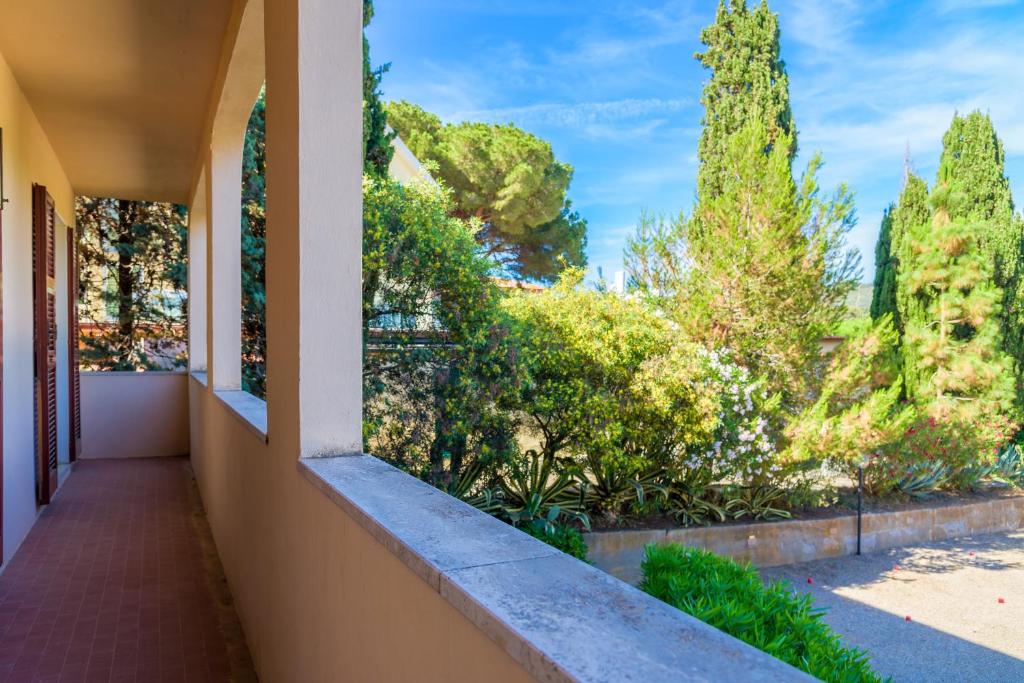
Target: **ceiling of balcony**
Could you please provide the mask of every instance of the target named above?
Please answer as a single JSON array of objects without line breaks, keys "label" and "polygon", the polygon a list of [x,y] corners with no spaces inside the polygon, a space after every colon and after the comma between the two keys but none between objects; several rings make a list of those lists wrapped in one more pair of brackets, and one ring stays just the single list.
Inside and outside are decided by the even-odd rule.
[{"label": "ceiling of balcony", "polygon": [[233,10],[231,0],[0,0],[0,49],[46,133],[76,192],[81,195],[187,202],[192,173],[208,114],[208,103],[218,71],[224,37]]}]

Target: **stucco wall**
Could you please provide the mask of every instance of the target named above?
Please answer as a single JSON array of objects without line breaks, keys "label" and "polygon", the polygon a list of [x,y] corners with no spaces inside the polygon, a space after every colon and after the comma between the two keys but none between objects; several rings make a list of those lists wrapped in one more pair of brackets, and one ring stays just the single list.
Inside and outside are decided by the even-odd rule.
[{"label": "stucco wall", "polygon": [[[0,53],[0,126],[3,130],[3,152],[4,193],[8,201],[2,214],[3,321],[3,561],[9,560],[36,519],[33,403],[32,292],[32,183],[44,184],[54,199],[57,212],[66,223],[74,220],[72,189],[48,140],[13,76],[4,57]],[[66,365],[59,367],[58,372],[66,372]]]},{"label": "stucco wall", "polygon": [[490,680],[508,682],[531,680],[507,654],[300,474],[293,451],[271,436],[268,444],[259,438],[200,382],[191,380],[189,401],[193,434],[192,461],[210,524],[261,681],[415,681],[424,683]]},{"label": "stucco wall", "polygon": [[81,376],[82,432],[82,458],[107,458],[150,457],[186,455],[189,451],[188,375],[182,372],[83,372]]}]

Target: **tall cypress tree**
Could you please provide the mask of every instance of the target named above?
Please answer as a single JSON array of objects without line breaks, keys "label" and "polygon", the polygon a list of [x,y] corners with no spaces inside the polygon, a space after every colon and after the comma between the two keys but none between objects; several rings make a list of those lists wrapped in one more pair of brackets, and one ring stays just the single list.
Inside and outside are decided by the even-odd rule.
[{"label": "tall cypress tree", "polygon": [[723,162],[727,152],[728,139],[752,119],[760,119],[767,132],[769,147],[783,135],[791,161],[797,150],[796,132],[789,101],[788,80],[784,64],[780,57],[780,39],[777,15],[772,12],[764,0],[754,8],[748,8],[745,0],[720,0],[714,23],[702,30],[701,39],[707,50],[694,56],[713,73],[703,89],[701,101],[705,108],[702,131],[698,145],[698,193],[702,199],[710,199],[721,193],[728,170]]},{"label": "tall cypress tree", "polygon": [[962,199],[950,208],[952,221],[960,218],[975,222],[981,232],[978,236],[979,247],[992,260],[995,285],[1002,287],[1011,279],[1019,257],[1021,236],[1019,223],[1014,220],[1014,208],[1008,179],[1005,174],[1005,154],[1003,144],[999,139],[989,116],[975,111],[965,116],[955,115],[950,127],[943,137],[943,150],[940,162],[940,169],[944,167],[952,186]]},{"label": "tall cypress tree", "polygon": [[891,249],[894,205],[890,204],[884,211],[875,251],[875,268],[876,268],[870,312],[872,319],[876,320],[887,314],[891,314],[896,318],[896,295],[897,261]]},{"label": "tall cypress tree", "polygon": [[914,173],[908,172],[904,186],[895,209],[892,214],[892,223],[890,237],[890,253],[897,271],[896,300],[897,315],[896,316],[897,327],[902,333],[904,321],[908,319],[913,302],[904,285],[898,276],[900,265],[907,257],[905,251],[910,242],[905,239],[912,227],[928,223],[931,218],[927,183]]},{"label": "tall cypress tree", "polygon": [[381,97],[380,84],[384,74],[390,69],[390,64],[385,64],[374,69],[371,64],[369,43],[364,31],[374,16],[373,0],[363,0],[363,143],[364,173],[378,177],[386,177],[393,154],[391,143],[395,133],[388,131],[387,116]]},{"label": "tall cypress tree", "polygon": [[243,151],[241,240],[242,286],[242,377],[243,389],[259,397],[265,397],[266,359],[265,308],[266,297],[265,278],[266,215],[265,208],[266,142],[265,135],[265,119],[266,97],[263,89],[251,113],[245,134]]}]

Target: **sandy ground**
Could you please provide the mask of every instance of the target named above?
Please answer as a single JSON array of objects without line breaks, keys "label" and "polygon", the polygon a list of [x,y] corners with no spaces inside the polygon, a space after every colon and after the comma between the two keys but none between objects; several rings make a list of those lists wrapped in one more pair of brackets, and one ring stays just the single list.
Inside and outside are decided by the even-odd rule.
[{"label": "sandy ground", "polygon": [[1008,533],[979,536],[940,543],[766,569],[761,572],[765,578],[789,580],[796,589],[813,593],[818,605],[829,609],[825,619],[850,643],[868,651],[877,672],[899,683],[984,682],[1024,681],[1024,530]]}]

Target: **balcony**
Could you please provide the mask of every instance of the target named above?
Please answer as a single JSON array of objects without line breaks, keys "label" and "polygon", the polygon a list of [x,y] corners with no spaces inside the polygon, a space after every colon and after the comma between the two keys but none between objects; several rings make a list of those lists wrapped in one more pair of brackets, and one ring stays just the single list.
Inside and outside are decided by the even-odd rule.
[{"label": "balcony", "polygon": [[[0,127],[4,128],[3,229],[3,574],[0,578],[0,669],[11,680],[245,680],[255,675],[266,681],[807,681],[801,673],[361,452],[361,442],[361,239],[361,3],[312,0],[96,0],[88,3],[0,2]],[[52,462],[35,455],[32,281],[33,183],[49,195],[60,231],[73,227],[75,193],[182,203],[189,205],[189,373],[82,376],[82,438],[73,467],[58,467],[66,447],[54,447],[52,494],[35,486]],[[239,197],[242,136],[252,103],[265,80],[267,91],[267,403],[242,392],[240,379]],[[64,445],[72,418],[63,406],[56,411],[56,438]],[[55,371],[66,376],[71,364],[57,353]],[[58,50],[42,36],[59,36]]]}]

